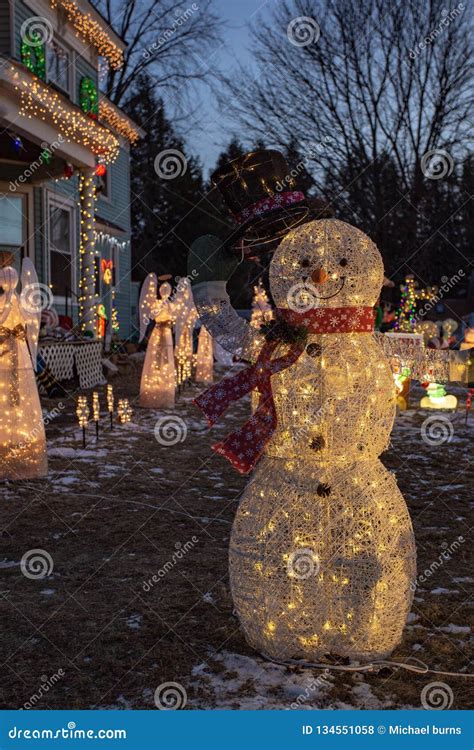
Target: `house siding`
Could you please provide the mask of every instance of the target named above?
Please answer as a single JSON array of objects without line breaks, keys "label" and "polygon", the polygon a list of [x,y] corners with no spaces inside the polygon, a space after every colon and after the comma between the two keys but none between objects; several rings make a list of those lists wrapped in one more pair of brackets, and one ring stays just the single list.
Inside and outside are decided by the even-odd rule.
[{"label": "house siding", "polygon": [[10,5],[9,0],[0,0],[0,53],[7,56],[11,55],[11,26]]},{"label": "house siding", "polygon": [[[108,200],[98,196],[96,204],[96,218],[112,225],[108,231],[109,235],[116,236],[119,243],[125,243],[123,249],[119,250],[118,274],[116,272],[115,303],[120,329],[119,334],[121,338],[129,337],[132,332],[131,315],[131,250],[130,246],[131,230],[130,201],[130,153],[128,141],[119,137],[121,147],[115,163],[108,166],[110,193]],[[79,178],[77,172],[70,180],[51,180],[33,188],[33,214],[34,226],[29,230],[34,236],[33,248],[35,263],[40,281],[49,285],[49,252],[47,204],[49,194],[66,198],[74,204],[76,293],[80,272],[79,250],[80,241]],[[8,56],[12,54],[15,59],[21,61],[21,27],[26,20],[37,14],[22,0],[12,0],[13,14],[9,0],[0,0],[0,52]],[[76,47],[72,52],[73,75],[72,103],[79,105],[81,79],[87,75],[98,85],[98,67],[87,58],[87,50],[80,53]],[[106,303],[110,300],[111,288],[101,283],[101,299]],[[97,246],[102,258],[110,259],[111,248],[106,243],[103,248]],[[78,311],[77,301],[72,307],[70,302],[68,312],[76,323]],[[65,314],[65,303],[56,300],[54,306],[59,314]],[[63,41],[61,33],[54,22],[55,34],[59,41]],[[30,130],[34,133],[34,119]]]}]

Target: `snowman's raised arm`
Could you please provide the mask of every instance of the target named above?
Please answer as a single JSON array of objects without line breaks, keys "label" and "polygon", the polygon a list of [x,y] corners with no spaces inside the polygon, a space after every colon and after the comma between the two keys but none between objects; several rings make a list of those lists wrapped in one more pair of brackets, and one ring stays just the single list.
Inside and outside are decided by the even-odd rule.
[{"label": "snowman's raised arm", "polygon": [[377,338],[391,365],[393,372],[399,372],[404,367],[408,367],[410,371],[410,378],[424,382],[455,382],[466,383],[471,382],[474,376],[472,372],[472,362],[473,358],[470,350],[463,351],[430,349],[424,347],[423,337],[411,334],[407,335],[391,333],[377,333]]},{"label": "snowman's raised arm", "polygon": [[263,336],[238,314],[231,304],[226,288],[227,281],[236,268],[239,262],[224,246],[220,239],[212,235],[204,235],[193,242],[188,258],[188,274],[191,279],[194,300],[201,322],[213,337],[225,350],[250,361],[255,359],[264,342]]}]

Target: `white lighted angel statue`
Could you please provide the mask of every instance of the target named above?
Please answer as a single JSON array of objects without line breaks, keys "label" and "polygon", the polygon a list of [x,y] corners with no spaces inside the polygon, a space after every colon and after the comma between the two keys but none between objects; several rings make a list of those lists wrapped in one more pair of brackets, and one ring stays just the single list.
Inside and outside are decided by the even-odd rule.
[{"label": "white lighted angel statue", "polygon": [[196,383],[211,384],[214,379],[213,371],[214,367],[213,340],[211,335],[205,326],[201,326],[199,333],[197,354],[196,361],[196,373],[195,377]]},{"label": "white lighted angel statue", "polygon": [[169,300],[172,290],[171,285],[166,281],[160,285],[158,299],[158,280],[155,273],[150,273],[145,280],[140,294],[140,342],[143,338],[149,321],[154,319],[155,325],[149,340],[142,374],[140,390],[140,406],[147,408],[172,408],[175,403],[176,377],[174,358],[172,330],[174,315],[175,304]]},{"label": "white lighted angel statue", "polygon": [[175,331],[176,343],[176,350],[175,354],[178,371],[177,376],[178,383],[181,384],[190,378],[192,374],[193,354],[193,332],[198,316],[194,301],[190,283],[188,278],[184,277],[179,280],[173,300],[175,305],[176,323]]},{"label": "white lighted angel statue", "polygon": [[21,276],[22,294],[17,293],[18,274],[13,266],[14,260],[12,253],[2,252],[0,256],[0,480],[30,479],[47,475],[46,443],[44,426],[34,371],[41,314],[41,290],[33,263],[28,258],[23,261]]}]

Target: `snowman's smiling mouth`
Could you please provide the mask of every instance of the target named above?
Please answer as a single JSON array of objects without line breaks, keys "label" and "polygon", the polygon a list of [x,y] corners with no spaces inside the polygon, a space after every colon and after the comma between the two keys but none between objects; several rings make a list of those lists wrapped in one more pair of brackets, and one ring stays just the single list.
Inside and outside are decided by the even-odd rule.
[{"label": "snowman's smiling mouth", "polygon": [[[319,294],[317,295],[317,299],[320,300],[327,300],[332,298],[336,296],[341,292],[344,287],[346,278],[347,277],[343,276],[339,278],[341,279],[342,283],[336,291],[336,292],[332,294],[325,297],[324,297]],[[302,282],[306,283],[307,278],[304,278]]]}]

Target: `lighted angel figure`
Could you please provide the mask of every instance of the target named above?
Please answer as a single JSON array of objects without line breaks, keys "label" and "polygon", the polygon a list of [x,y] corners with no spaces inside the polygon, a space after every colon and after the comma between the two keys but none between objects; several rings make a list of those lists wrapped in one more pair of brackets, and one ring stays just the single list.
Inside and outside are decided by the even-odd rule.
[{"label": "lighted angel figure", "polygon": [[140,296],[140,342],[144,337],[149,321],[154,320],[155,324],[149,340],[142,374],[140,390],[140,406],[147,408],[173,408],[175,403],[176,378],[172,331],[174,319],[174,303],[170,301],[171,285],[167,282],[160,284],[158,298],[158,280],[156,274],[152,273],[146,277]]},{"label": "lighted angel figure", "polygon": [[213,342],[212,336],[204,326],[201,326],[198,338],[198,346],[196,360],[196,373],[195,377],[196,383],[207,384],[207,385],[213,383],[214,377],[213,371],[214,367]]},{"label": "lighted angel figure", "polygon": [[198,318],[198,314],[195,306],[190,283],[188,278],[184,277],[179,280],[173,300],[175,306],[176,322],[175,330],[176,348],[175,354],[177,366],[177,379],[179,385],[190,379],[192,375],[193,355],[193,332]]},{"label": "lighted angel figure", "polygon": [[28,258],[23,261],[21,273],[21,294],[17,293],[18,274],[13,265],[14,259],[11,253],[0,253],[0,480],[30,479],[47,475],[46,437],[34,370],[36,362],[37,348],[43,298],[43,289],[38,283],[35,267]]}]

